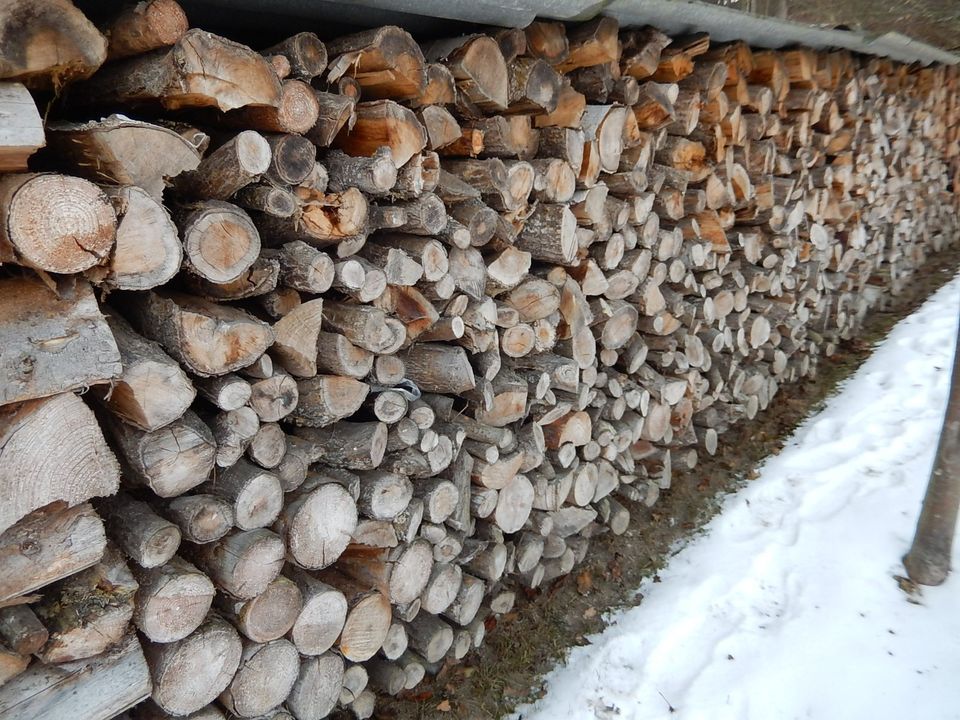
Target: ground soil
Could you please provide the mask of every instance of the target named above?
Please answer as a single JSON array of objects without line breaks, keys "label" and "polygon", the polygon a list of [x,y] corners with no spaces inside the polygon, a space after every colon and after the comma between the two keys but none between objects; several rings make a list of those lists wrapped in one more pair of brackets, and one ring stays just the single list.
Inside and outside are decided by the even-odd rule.
[{"label": "ground soil", "polygon": [[756,468],[765,457],[779,452],[785,439],[804,418],[819,408],[836,387],[868,357],[875,343],[899,320],[909,314],[956,273],[960,265],[960,248],[954,247],[931,257],[905,293],[870,314],[858,338],[842,344],[831,358],[821,358],[817,377],[783,388],[766,411],[722,436],[718,455],[704,458],[693,472],[675,476],[671,490],[663,491],[655,507],[631,506],[631,525],[625,536],[594,539],[586,561],[571,574],[538,591],[519,592],[517,605],[512,612],[487,622],[487,636],[481,648],[457,664],[444,666],[437,678],[396,699],[379,699],[376,717],[397,720],[445,718],[449,720],[483,720],[499,718],[521,704],[535,699],[542,691],[540,678],[573,646],[588,643],[587,637],[603,629],[606,610],[638,604],[643,598],[634,592],[644,578],[658,579],[656,573],[684,541],[694,536],[718,510],[722,497],[756,476]]}]

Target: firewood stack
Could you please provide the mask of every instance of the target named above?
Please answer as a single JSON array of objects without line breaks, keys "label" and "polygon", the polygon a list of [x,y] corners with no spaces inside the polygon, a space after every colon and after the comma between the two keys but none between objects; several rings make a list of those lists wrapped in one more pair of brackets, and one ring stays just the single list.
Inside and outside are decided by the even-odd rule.
[{"label": "firewood stack", "polygon": [[598,534],[625,532],[632,508],[654,505],[676,468],[691,469],[703,453],[715,453],[723,431],[772,403],[779,386],[816,373],[818,359],[855,334],[866,312],[903,287],[928,255],[957,240],[960,109],[957,70],[800,49],[772,51],[712,42],[706,34],[670,38],[653,28],[620,28],[608,17],[573,26],[550,22],[420,44],[400,27],[382,27],[322,42],[309,32],[257,51],[189,25],[176,0],[147,0],[96,27],[66,0],[13,0],[1,9],[0,92],[0,381],[0,715],[7,717],[263,717],[319,720],[339,706],[370,718],[376,693],[398,694],[482,642],[486,615],[510,610],[517,587],[538,588],[572,571]]}]

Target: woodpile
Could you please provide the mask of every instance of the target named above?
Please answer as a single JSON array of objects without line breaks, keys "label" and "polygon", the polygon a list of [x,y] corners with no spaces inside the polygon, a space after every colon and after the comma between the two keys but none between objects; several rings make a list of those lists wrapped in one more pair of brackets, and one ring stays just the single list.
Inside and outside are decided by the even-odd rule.
[{"label": "woodpile", "polygon": [[[627,530],[631,514],[670,489],[672,472],[716,451],[725,430],[773,403],[779,386],[815,374],[820,359],[856,333],[866,312],[903,287],[928,255],[957,240],[960,178],[960,98],[956,68],[910,66],[844,52],[772,51],[713,42],[703,33],[671,39],[653,28],[620,28],[608,17],[569,27],[548,21],[420,44],[399,27],[384,27],[323,41],[308,31],[255,50],[190,25],[175,0],[146,0],[95,26],[66,0],[13,0],[0,9],[0,110],[9,120],[0,131],[0,547],[0,716],[23,718],[273,717],[319,720],[340,707],[370,718],[377,693],[400,694],[482,642],[487,615],[510,611],[517,590],[542,588],[583,561],[593,537]],[[59,91],[50,111],[37,101]]]}]

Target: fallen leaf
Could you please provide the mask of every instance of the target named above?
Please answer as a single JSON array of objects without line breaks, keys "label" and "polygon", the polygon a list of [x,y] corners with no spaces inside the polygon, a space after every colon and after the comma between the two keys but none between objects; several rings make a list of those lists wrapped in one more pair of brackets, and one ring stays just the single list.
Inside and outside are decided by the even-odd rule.
[{"label": "fallen leaf", "polygon": [[442,700],[436,707],[437,710],[441,712],[451,712],[451,703],[447,700]]},{"label": "fallen leaf", "polygon": [[586,619],[592,619],[597,616],[598,612],[595,608],[591,606],[584,611],[583,616]]},{"label": "fallen leaf", "polygon": [[593,585],[592,576],[589,570],[584,570],[578,575],[576,580],[578,592],[582,595],[588,594],[592,589]]}]

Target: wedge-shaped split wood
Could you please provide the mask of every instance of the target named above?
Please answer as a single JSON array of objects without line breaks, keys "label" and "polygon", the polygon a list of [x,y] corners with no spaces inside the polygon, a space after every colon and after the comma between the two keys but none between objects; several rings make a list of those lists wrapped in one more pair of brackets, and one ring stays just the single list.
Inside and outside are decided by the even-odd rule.
[{"label": "wedge-shaped split wood", "polygon": [[159,103],[167,109],[210,107],[225,111],[247,106],[277,106],[280,98],[280,82],[270,65],[262,56],[245,46],[199,29],[190,29],[171,47],[111,64],[84,85],[83,91],[88,101],[95,99],[99,103]]}]

